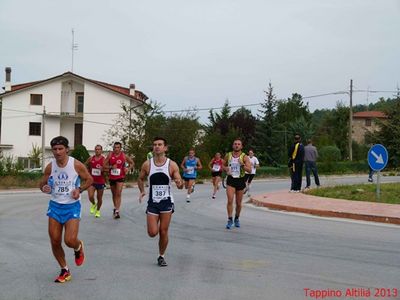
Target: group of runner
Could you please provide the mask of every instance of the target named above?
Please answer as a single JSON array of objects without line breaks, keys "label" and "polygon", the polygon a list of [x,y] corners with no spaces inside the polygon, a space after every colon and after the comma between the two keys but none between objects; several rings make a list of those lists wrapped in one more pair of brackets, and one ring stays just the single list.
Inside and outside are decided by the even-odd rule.
[{"label": "group of runner", "polygon": [[[94,214],[97,219],[101,216],[100,210],[102,205],[102,199],[106,181],[106,177],[108,176],[114,207],[113,212],[113,216],[116,220],[120,218],[121,197],[122,190],[126,175],[131,170],[134,168],[134,163],[132,159],[122,151],[122,144],[119,142],[115,142],[113,146],[113,151],[110,152],[107,157],[104,157],[102,153],[102,145],[95,145],[95,154],[87,159],[85,163],[93,179],[93,184],[88,189],[88,198],[91,203],[90,214]],[[97,192],[97,204],[94,197],[94,196],[95,192]]]},{"label": "group of runner", "polygon": [[[84,164],[68,156],[69,144],[65,137],[60,136],[52,139],[50,143],[54,158],[46,167],[40,186],[42,192],[51,194],[47,215],[49,219],[49,234],[53,253],[61,268],[61,272],[55,281],[62,283],[71,280],[71,273],[66,263],[64,251],[62,247],[62,234],[64,229],[64,241],[67,246],[74,249],[76,266],[82,265],[85,259],[83,242],[78,239],[79,222],[81,214],[80,194],[86,189],[91,203],[90,213],[99,218],[105,184],[105,178],[108,174],[114,207],[113,214],[115,219],[120,219],[121,195],[125,176],[134,166],[133,160],[123,152],[121,143],[116,142],[107,157],[102,156],[102,145],[96,145],[94,154]],[[146,194],[144,181],[148,179],[149,193],[146,212],[147,216],[147,231],[150,238],[159,235],[159,255],[157,259],[158,265],[162,267],[167,266],[164,255],[168,244],[168,230],[174,208],[174,201],[170,184],[174,181],[178,189],[187,188],[186,202],[190,202],[190,196],[194,189],[197,171],[203,169],[200,159],[195,156],[195,150],[191,149],[180,165],[183,170],[183,180],[180,174],[178,164],[167,157],[166,153],[168,148],[167,141],[161,137],[156,137],[153,141],[152,151],[141,167],[138,180],[140,194],[138,202],[142,202]],[[225,228],[230,230],[233,226],[240,227],[239,219],[241,210],[244,191],[249,188],[252,179],[259,164],[252,151],[247,155],[242,151],[243,145],[239,138],[233,141],[232,150],[222,159],[220,153],[216,153],[214,158],[209,163],[213,178],[213,200],[219,187],[222,171],[226,172],[227,176],[226,192],[227,196],[227,212],[228,220]],[[236,206],[235,215],[233,219],[233,204],[235,200]],[[94,193],[97,192],[96,203]]]}]

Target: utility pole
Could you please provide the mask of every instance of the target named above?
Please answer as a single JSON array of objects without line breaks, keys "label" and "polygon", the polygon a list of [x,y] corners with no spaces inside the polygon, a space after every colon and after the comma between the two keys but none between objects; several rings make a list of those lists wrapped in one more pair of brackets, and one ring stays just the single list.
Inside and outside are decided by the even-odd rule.
[{"label": "utility pole", "polygon": [[351,78],[350,83],[350,90],[349,94],[350,100],[349,119],[349,160],[351,161],[353,160],[352,149],[352,120],[353,116],[352,109],[352,101],[353,85],[353,81]]},{"label": "utility pole", "polygon": [[45,125],[46,113],[46,109],[44,105],[43,109],[42,118],[42,160],[41,165],[42,171],[44,174],[45,166]]}]

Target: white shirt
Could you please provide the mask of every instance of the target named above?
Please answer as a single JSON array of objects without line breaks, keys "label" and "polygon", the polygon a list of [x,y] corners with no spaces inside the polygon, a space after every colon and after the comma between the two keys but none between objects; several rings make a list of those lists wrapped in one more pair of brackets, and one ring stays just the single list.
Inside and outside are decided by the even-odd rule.
[{"label": "white shirt", "polygon": [[258,161],[257,157],[253,156],[253,157],[248,156],[251,163],[251,168],[252,166],[251,173],[246,172],[246,174],[256,174],[256,166],[259,165],[259,161]]},{"label": "white shirt", "polygon": [[80,178],[74,167],[74,157],[68,157],[68,162],[64,168],[59,167],[55,159],[52,160],[51,165],[51,177],[53,182],[51,188],[51,200],[61,204],[68,204],[73,203],[80,200],[80,195],[78,199],[74,199],[71,194],[73,189],[79,188],[80,184]]}]

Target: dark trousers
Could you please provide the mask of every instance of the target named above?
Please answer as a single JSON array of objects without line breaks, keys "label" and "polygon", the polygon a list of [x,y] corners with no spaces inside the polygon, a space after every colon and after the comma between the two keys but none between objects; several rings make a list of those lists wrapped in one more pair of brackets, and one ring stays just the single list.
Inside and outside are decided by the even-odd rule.
[{"label": "dark trousers", "polygon": [[317,162],[311,161],[305,161],[306,183],[307,182],[306,186],[309,187],[310,187],[311,183],[311,179],[310,177],[312,171],[314,177],[315,183],[318,187],[320,184],[316,163]]},{"label": "dark trousers", "polygon": [[292,168],[291,171],[291,190],[301,191],[302,179],[302,171],[303,163],[295,163],[294,166],[294,172]]}]

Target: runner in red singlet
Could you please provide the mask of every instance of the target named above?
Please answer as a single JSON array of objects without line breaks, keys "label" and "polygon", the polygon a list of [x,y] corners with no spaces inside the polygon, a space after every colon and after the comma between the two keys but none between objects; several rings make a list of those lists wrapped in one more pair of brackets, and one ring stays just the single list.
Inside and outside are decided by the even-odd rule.
[{"label": "runner in red singlet", "polygon": [[[97,219],[101,217],[100,209],[102,205],[102,201],[105,184],[105,179],[103,165],[104,167],[105,158],[102,154],[102,145],[95,145],[95,155],[89,157],[85,164],[88,168],[89,172],[93,179],[93,183],[88,189],[88,196],[91,203],[90,214],[94,214]],[[97,190],[97,204],[96,204],[94,196]]]},{"label": "runner in red singlet", "polygon": [[121,196],[126,174],[133,169],[134,165],[133,160],[122,151],[122,144],[119,142],[115,142],[113,147],[113,151],[109,153],[106,159],[104,164],[105,168],[109,170],[109,180],[114,206],[113,215],[115,219],[119,219],[120,217]]},{"label": "runner in red singlet", "polygon": [[212,199],[215,199],[216,192],[218,191],[220,182],[221,182],[221,178],[224,162],[223,158],[222,160],[221,157],[221,153],[217,152],[214,157],[209,163],[209,167],[211,171],[213,187],[213,190]]}]

